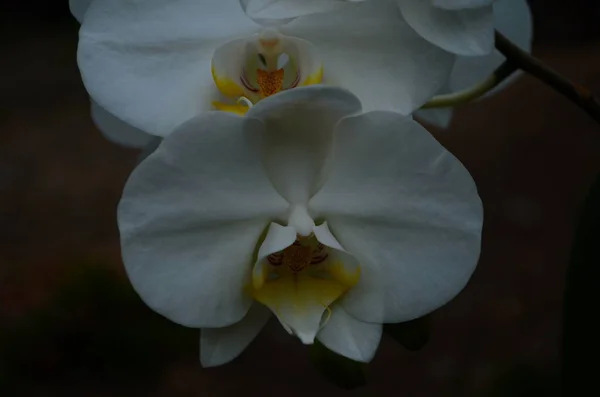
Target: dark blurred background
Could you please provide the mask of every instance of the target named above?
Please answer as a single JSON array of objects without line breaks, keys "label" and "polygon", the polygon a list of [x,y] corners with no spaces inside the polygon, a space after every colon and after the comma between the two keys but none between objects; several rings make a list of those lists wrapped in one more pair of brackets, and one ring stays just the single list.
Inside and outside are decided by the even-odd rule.
[{"label": "dark blurred background", "polygon": [[[496,96],[460,109],[450,131],[435,131],[436,137],[463,161],[477,181],[486,211],[482,258],[472,281],[458,298],[434,314],[431,341],[419,352],[409,352],[387,337],[368,370],[369,385],[347,393],[326,382],[310,366],[306,349],[273,322],[238,360],[221,368],[203,370],[198,363],[198,331],[177,327],[145,307],[126,282],[120,260],[115,210],[124,183],[140,152],[113,145],[102,137],[90,121],[88,97],[82,85],[75,60],[78,25],[68,12],[67,1],[30,1],[1,4],[0,132],[0,396],[162,396],[307,395],[454,397],[557,396],[560,383],[564,280],[577,223],[587,191],[600,170],[600,127],[574,105],[528,75]],[[567,76],[600,93],[600,3],[596,0],[531,0],[535,23],[534,54]]]}]

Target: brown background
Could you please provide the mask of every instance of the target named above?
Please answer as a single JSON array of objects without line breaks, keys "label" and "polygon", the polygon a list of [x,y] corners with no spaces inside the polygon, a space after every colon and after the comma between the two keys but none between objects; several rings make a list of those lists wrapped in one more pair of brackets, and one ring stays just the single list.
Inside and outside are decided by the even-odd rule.
[{"label": "brown background", "polygon": [[[478,183],[486,212],[482,259],[471,283],[458,298],[434,315],[432,340],[420,353],[410,353],[386,338],[368,371],[370,385],[347,393],[323,381],[310,366],[305,349],[273,322],[238,360],[222,368],[202,370],[197,360],[197,332],[175,326],[146,309],[123,280],[114,212],[124,183],[136,162],[138,151],[119,147],[105,140],[90,122],[87,94],[82,86],[75,61],[78,28],[63,2],[32,2],[3,5],[0,76],[0,360],[0,396],[216,396],[253,395],[452,396],[554,396],[559,385],[560,347],[564,278],[577,217],[589,185],[600,171],[600,128],[576,107],[528,75],[495,97],[461,108],[450,130],[434,132],[437,138],[463,161]],[[564,74],[600,92],[599,7],[596,1],[542,1],[532,1],[536,23],[535,54]]]}]

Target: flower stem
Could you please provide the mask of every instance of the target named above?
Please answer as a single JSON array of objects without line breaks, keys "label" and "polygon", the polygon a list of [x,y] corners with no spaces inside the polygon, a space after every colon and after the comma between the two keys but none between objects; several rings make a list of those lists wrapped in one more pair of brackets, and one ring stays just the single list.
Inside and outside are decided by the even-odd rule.
[{"label": "flower stem", "polygon": [[451,107],[470,102],[484,95],[516,71],[520,69],[530,74],[549,86],[559,93],[571,100],[595,120],[600,123],[600,102],[588,88],[569,80],[552,69],[541,61],[520,48],[496,30],[495,37],[496,48],[507,60],[487,78],[474,86],[460,92],[444,95],[435,96],[421,108]]},{"label": "flower stem", "polygon": [[434,97],[422,107],[423,109],[445,107],[452,107],[461,104],[470,102],[482,96],[491,90],[519,69],[511,62],[505,61],[502,65],[495,70],[491,75],[481,82],[465,90],[450,94],[440,95]]},{"label": "flower stem", "polygon": [[497,50],[503,54],[509,61],[519,68],[535,77],[551,87],[556,91],[569,99],[581,108],[591,117],[595,120],[600,123],[600,102],[593,94],[590,89],[569,80],[552,69],[541,61],[521,49],[496,30],[496,36],[495,40]]}]

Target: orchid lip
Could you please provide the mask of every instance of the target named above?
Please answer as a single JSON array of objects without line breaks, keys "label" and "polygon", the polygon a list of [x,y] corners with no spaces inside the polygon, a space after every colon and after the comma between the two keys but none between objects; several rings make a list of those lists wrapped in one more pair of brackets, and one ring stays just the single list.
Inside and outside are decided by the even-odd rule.
[{"label": "orchid lip", "polygon": [[[212,73],[214,81],[221,94],[231,101],[244,96],[253,104],[274,94],[306,85],[320,84],[323,76],[323,68],[315,46],[308,41],[270,31],[245,38],[233,40],[224,44],[215,51],[212,62]],[[227,101],[217,100],[215,107],[219,110],[243,114],[248,107],[241,108]]]}]

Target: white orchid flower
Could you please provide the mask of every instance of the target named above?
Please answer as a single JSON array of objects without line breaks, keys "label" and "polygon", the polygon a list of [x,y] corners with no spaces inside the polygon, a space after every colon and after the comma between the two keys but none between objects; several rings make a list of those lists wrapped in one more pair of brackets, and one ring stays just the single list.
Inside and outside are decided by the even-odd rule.
[{"label": "white orchid flower", "polygon": [[[299,16],[338,9],[346,3],[359,0],[304,0],[300,1],[294,0],[240,0],[240,5],[249,17],[265,25],[277,25],[289,22]],[[91,100],[91,115],[95,125],[108,140],[123,146],[141,148],[154,147],[156,138],[152,135],[146,133],[141,130],[130,125],[108,112],[93,100]],[[82,23],[92,0],[69,0],[70,11],[78,22]]]},{"label": "white orchid flower", "polygon": [[[404,21],[394,0],[354,2],[346,1],[261,1],[273,4],[262,13],[254,0],[137,0],[92,0],[84,14],[80,32],[78,60],[84,84],[98,107],[125,124],[156,136],[166,136],[178,125],[202,112],[217,109],[241,113],[273,93],[316,83],[339,86],[349,89],[359,97],[367,110],[394,110],[407,115],[418,108],[442,88],[449,76],[455,56],[423,39]],[[292,22],[281,25],[274,12],[277,5],[288,13],[279,15]]]},{"label": "white orchid flower", "polygon": [[[526,0],[498,0],[493,3],[493,27],[525,51],[531,52],[533,36],[533,26],[531,12]],[[439,93],[446,94],[462,91],[482,81],[489,76],[505,61],[505,57],[498,51],[494,50],[490,54],[481,56],[458,56],[447,85]],[[415,115],[419,118],[439,127],[446,128],[450,125],[453,115],[453,108],[438,108],[417,111]],[[496,93],[515,80],[521,73],[517,72],[485,96]],[[456,3],[465,3],[457,0]],[[475,3],[484,3],[480,1]]]},{"label": "white orchid flower", "polygon": [[360,99],[344,89],[317,85],[283,92],[260,101],[243,116],[225,112],[206,112],[188,121],[163,140],[159,148],[135,169],[126,184],[118,212],[124,264],[134,288],[149,307],[180,325],[201,328],[201,360],[204,366],[221,365],[240,354],[274,313],[286,330],[308,345],[316,339],[335,352],[355,360],[368,362],[374,355],[382,334],[382,323],[404,322],[424,315],[447,303],[465,286],[475,268],[479,256],[483,209],[470,173],[423,128],[410,117],[383,110],[360,114]]}]

